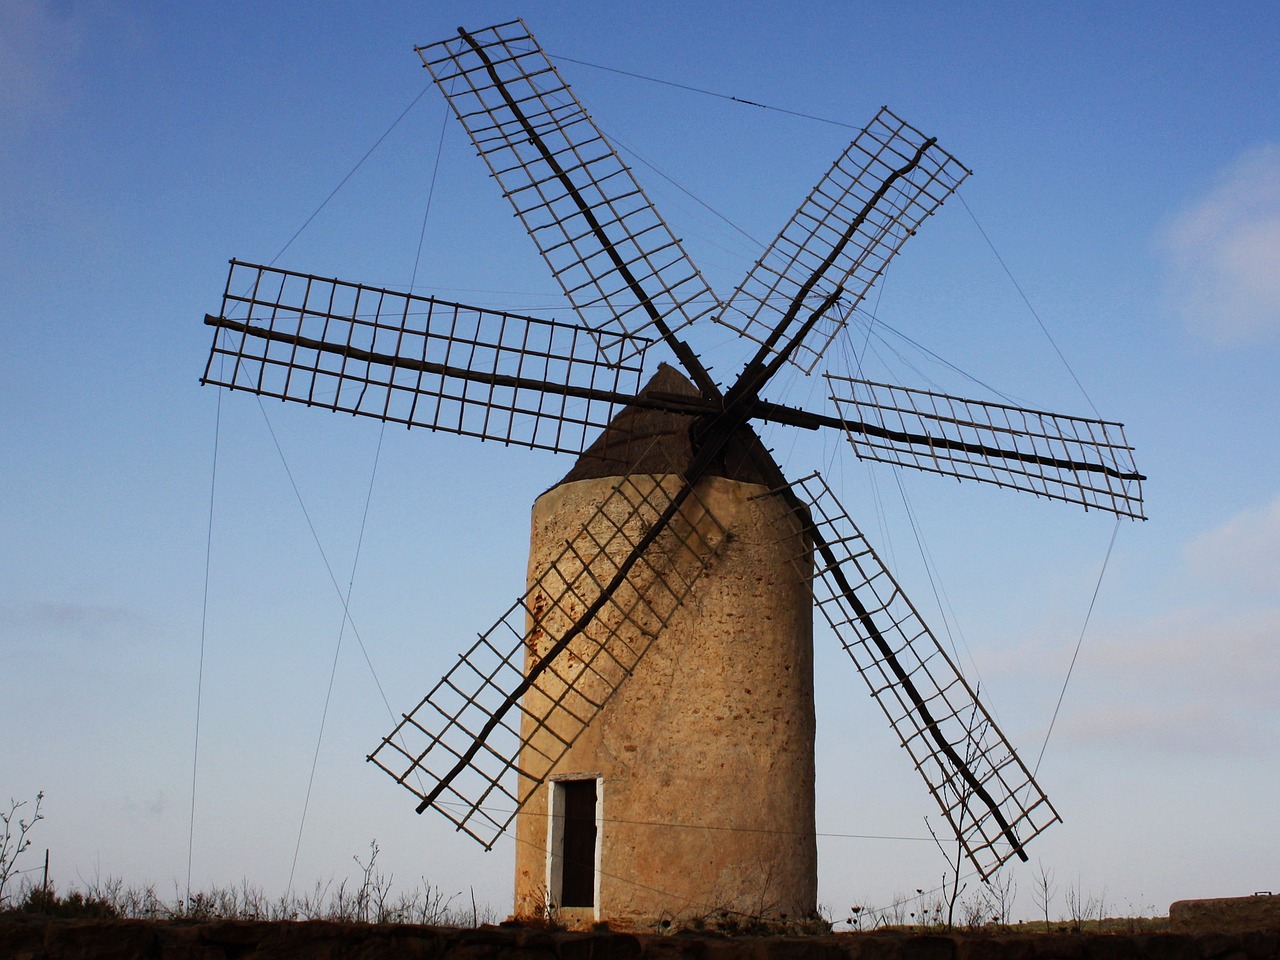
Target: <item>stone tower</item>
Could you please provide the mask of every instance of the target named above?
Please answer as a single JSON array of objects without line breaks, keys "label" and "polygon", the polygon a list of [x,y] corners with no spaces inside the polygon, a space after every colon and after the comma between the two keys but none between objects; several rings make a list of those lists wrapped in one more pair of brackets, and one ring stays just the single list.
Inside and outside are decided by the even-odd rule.
[{"label": "stone tower", "polygon": [[[781,499],[770,495],[752,463],[766,453],[756,436],[744,427],[717,466],[699,481],[696,496],[723,527],[723,539],[712,562],[636,668],[534,793],[516,820],[515,915],[544,916],[550,907],[560,921],[579,928],[601,920],[626,929],[662,929],[727,910],[731,915],[772,920],[810,918],[816,911],[816,846],[814,822],[814,722],[811,597],[809,587],[779,539],[778,524],[794,523]],[[690,417],[630,407],[622,411],[564,479],[541,496],[533,506],[529,574],[531,583],[583,528],[624,474],[674,490],[671,464],[688,463]],[[645,389],[669,393],[694,392],[676,370],[664,366]]]}]

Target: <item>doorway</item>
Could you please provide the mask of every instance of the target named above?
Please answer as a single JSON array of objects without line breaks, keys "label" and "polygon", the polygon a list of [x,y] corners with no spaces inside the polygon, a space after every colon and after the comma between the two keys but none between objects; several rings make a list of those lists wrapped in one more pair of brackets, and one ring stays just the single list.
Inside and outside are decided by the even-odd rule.
[{"label": "doorway", "polygon": [[560,908],[595,908],[597,896],[597,864],[599,840],[600,791],[598,778],[593,777],[554,780],[550,784],[548,886],[552,902]]}]

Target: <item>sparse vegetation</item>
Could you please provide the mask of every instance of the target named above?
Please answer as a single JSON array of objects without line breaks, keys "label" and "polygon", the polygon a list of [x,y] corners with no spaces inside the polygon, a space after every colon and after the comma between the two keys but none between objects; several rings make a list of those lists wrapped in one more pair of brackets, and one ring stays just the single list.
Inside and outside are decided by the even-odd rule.
[{"label": "sparse vegetation", "polygon": [[[455,906],[462,893],[447,894],[422,876],[416,889],[395,891],[392,876],[378,869],[379,846],[376,839],[370,842],[367,855],[352,858],[359,870],[356,880],[317,882],[310,891],[272,898],[248,881],[184,895],[177,888],[170,899],[159,894],[154,885],[128,886],[119,878],[96,879],[60,894],[44,877],[39,884],[30,879],[33,869],[19,869],[36,823],[44,819],[42,791],[30,805],[29,816],[21,816],[29,802],[10,800],[8,812],[0,813],[0,913],[83,919],[216,920],[230,919],[274,921],[321,920],[364,923],[470,927],[499,922],[491,907],[477,906],[473,891],[466,905]],[[1012,922],[1017,886],[1012,874],[997,874],[962,898],[968,887],[947,870],[940,886],[894,897],[886,906],[851,905],[845,919],[830,921],[828,910],[809,918],[766,920],[737,910],[719,909],[681,926],[722,935],[821,935],[841,923],[852,931],[894,930],[908,932],[962,931],[979,934],[1014,932],[1133,933],[1168,930],[1168,917],[1152,916],[1154,907],[1143,908],[1142,915],[1117,919],[1106,917],[1106,894],[1086,895],[1078,882],[1064,890],[1065,915],[1052,922],[1050,909],[1057,891],[1054,872],[1040,862],[1032,893],[1041,921]],[[542,921],[548,929],[561,929],[557,908],[547,898]]]},{"label": "sparse vegetation", "polygon": [[354,888],[345,880],[336,885],[318,882],[310,892],[273,898],[247,881],[234,885],[165,898],[152,885],[131,887],[114,877],[62,893],[33,884],[23,884],[13,906],[1,911],[59,917],[100,918],[217,920],[226,919],[279,921],[320,920],[372,923],[394,923],[470,927],[498,921],[489,907],[477,907],[473,900],[465,909],[453,906],[461,893],[449,895],[423,878],[417,889],[392,893],[390,878],[370,871]]},{"label": "sparse vegetation", "polygon": [[0,912],[83,918],[304,920],[315,919],[375,923],[401,923],[444,926],[477,926],[498,920],[489,906],[478,907],[472,892],[468,909],[453,906],[462,892],[449,895],[422,876],[417,889],[395,892],[392,877],[377,868],[379,849],[376,839],[371,841],[367,858],[352,857],[360,870],[359,881],[353,886],[345,878],[337,884],[319,882],[306,894],[289,893],[274,899],[244,879],[238,886],[218,887],[185,895],[176,890],[171,900],[159,895],[154,885],[127,886],[119,878],[96,879],[60,894],[43,876],[40,884],[33,883],[18,866],[31,844],[30,830],[42,819],[43,791],[37,794],[29,816],[20,815],[29,802],[10,800],[9,810],[0,814]]},{"label": "sparse vegetation", "polygon": [[1005,872],[994,875],[986,882],[986,893],[988,898],[990,922],[1004,927],[1010,923],[1017,892],[1017,885],[1013,873]]},{"label": "sparse vegetation", "polygon": [[1092,921],[1102,921],[1106,916],[1105,900],[1106,896],[1105,888],[1099,897],[1084,894],[1079,883],[1068,887],[1065,893],[1065,898],[1072,931],[1081,931]]},{"label": "sparse vegetation", "polygon": [[14,887],[13,880],[21,875],[16,863],[30,844],[29,831],[43,816],[40,809],[43,793],[38,795],[30,820],[17,818],[24,803],[11,801],[9,812],[0,816],[0,912],[76,918],[183,919],[199,920],[230,919],[281,921],[324,919],[334,921],[472,927],[498,920],[490,907],[477,907],[472,893],[469,909],[454,908],[460,892],[449,895],[423,877],[417,889],[394,892],[393,878],[377,869],[378,843],[371,841],[367,858],[352,857],[361,872],[355,885],[344,879],[337,884],[318,882],[308,894],[289,893],[274,899],[244,879],[240,884],[182,895],[177,889],[170,900],[159,894],[154,885],[128,886],[119,878],[96,879],[62,894],[45,882],[36,884],[23,877]]},{"label": "sparse vegetation", "polygon": [[853,931],[890,930],[915,933],[961,931],[972,934],[1023,933],[1135,933],[1168,930],[1167,916],[1155,915],[1154,907],[1143,908],[1138,915],[1116,918],[1106,917],[1106,896],[1083,895],[1078,884],[1066,893],[1067,913],[1056,921],[1051,920],[1049,910],[1056,887],[1053,882],[1053,872],[1041,864],[1033,895],[1044,920],[1012,921],[1012,913],[1017,887],[1012,875],[997,875],[954,905],[960,923],[948,923],[946,917],[951,910],[950,895],[951,885],[944,876],[943,885],[931,890],[918,889],[912,894],[899,894],[883,907],[870,906],[865,903],[851,906],[847,918],[835,922]]},{"label": "sparse vegetation", "polygon": [[1050,907],[1056,891],[1056,885],[1054,881],[1054,872],[1045,866],[1044,861],[1037,861],[1037,867],[1036,882],[1033,891],[1033,898],[1042,912],[1046,929],[1050,926]]},{"label": "sparse vegetation", "polygon": [[12,881],[23,872],[18,870],[18,865],[25,851],[31,846],[30,831],[44,816],[41,811],[44,795],[43,790],[36,795],[33,811],[29,819],[18,814],[27,805],[27,801],[10,800],[9,811],[0,814],[0,910],[4,909],[9,898]]}]

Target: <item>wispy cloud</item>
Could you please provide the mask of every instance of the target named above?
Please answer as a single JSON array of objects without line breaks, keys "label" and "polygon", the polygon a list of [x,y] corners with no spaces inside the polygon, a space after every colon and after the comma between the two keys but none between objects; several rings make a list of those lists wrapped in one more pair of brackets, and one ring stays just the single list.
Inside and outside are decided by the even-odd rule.
[{"label": "wispy cloud", "polygon": [[1280,647],[1274,640],[1280,633],[1280,607],[1244,612],[1226,606],[1207,605],[1170,611],[1167,615],[1126,632],[1096,637],[1080,673],[1077,690],[1088,690],[1089,701],[1068,707],[1061,729],[1065,738],[1094,746],[1175,754],[1247,755],[1274,750],[1280,735]]},{"label": "wispy cloud", "polygon": [[1280,145],[1266,145],[1249,151],[1221,173],[1214,187],[1176,216],[1160,237],[1170,266],[1169,294],[1171,306],[1196,333],[1216,342],[1230,344],[1254,342],[1280,333]]},{"label": "wispy cloud", "polygon": [[37,602],[28,604],[0,607],[0,640],[6,645],[45,649],[86,644],[97,646],[111,644],[149,634],[151,627],[145,618],[125,608],[86,604]]},{"label": "wispy cloud", "polygon": [[1214,583],[1259,594],[1269,594],[1280,600],[1280,495],[1266,505],[1243,511],[1219,526],[1201,535],[1186,545],[1182,554],[1190,570],[1198,576]]},{"label": "wispy cloud", "polygon": [[81,41],[81,29],[75,17],[42,0],[0,3],[0,119],[10,124],[23,124],[44,118],[62,108],[67,101],[70,92],[67,80],[71,73],[69,68],[78,54]]},{"label": "wispy cloud", "polygon": [[170,809],[171,805],[163,790],[157,790],[150,799],[138,799],[133,796],[126,796],[120,801],[124,816],[131,821],[162,821]]},{"label": "wispy cloud", "polygon": [[1217,756],[1246,756],[1274,746],[1274,737],[1267,738],[1268,747],[1260,747],[1257,725],[1235,712],[1200,703],[1190,705],[1109,703],[1068,716],[1062,726],[1062,736],[1080,743],[1102,747],[1123,745],[1125,750],[1164,755],[1185,756],[1208,753]]},{"label": "wispy cloud", "polygon": [[[1176,756],[1273,756],[1280,738],[1280,495],[1263,506],[1245,510],[1188,541],[1181,550],[1182,565],[1167,574],[1177,582],[1151,585],[1156,596],[1181,596],[1155,615],[1134,621],[1098,620],[1089,628],[1053,737],[1058,744],[1073,743],[1087,749]],[[1044,688],[1067,667],[1075,637],[1061,631],[1053,644],[1023,644],[1002,658],[1002,684],[1023,678],[1026,688]]]}]

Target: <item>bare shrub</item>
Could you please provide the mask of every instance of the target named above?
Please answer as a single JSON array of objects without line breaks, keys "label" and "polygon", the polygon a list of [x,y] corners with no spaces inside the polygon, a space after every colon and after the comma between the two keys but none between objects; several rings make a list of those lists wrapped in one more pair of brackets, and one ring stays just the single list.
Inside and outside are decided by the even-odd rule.
[{"label": "bare shrub", "polygon": [[[966,928],[972,930],[982,927],[990,921],[993,914],[993,905],[989,890],[979,886],[972,895],[960,903],[960,915],[961,925]],[[948,927],[952,926],[949,920]]]},{"label": "bare shrub", "polygon": [[1032,896],[1044,918],[1046,933],[1050,926],[1050,907],[1057,890],[1054,880],[1054,872],[1045,866],[1044,862],[1038,860]]},{"label": "bare shrub", "polygon": [[1017,884],[1012,872],[998,872],[989,878],[986,884],[991,906],[990,913],[991,922],[1000,925],[1009,925],[1012,915],[1017,893]]},{"label": "bare shrub", "polygon": [[10,897],[9,890],[13,879],[22,872],[16,868],[21,856],[31,845],[29,834],[34,825],[44,818],[41,808],[45,793],[41,791],[36,794],[34,807],[30,819],[19,817],[19,812],[29,802],[10,800],[9,811],[0,814],[0,910],[4,907]]},{"label": "bare shrub", "polygon": [[1105,888],[1101,896],[1085,895],[1078,883],[1067,888],[1065,898],[1071,929],[1077,932],[1083,930],[1090,921],[1096,920],[1100,923],[1105,917],[1106,910],[1105,906],[1106,894]]}]

